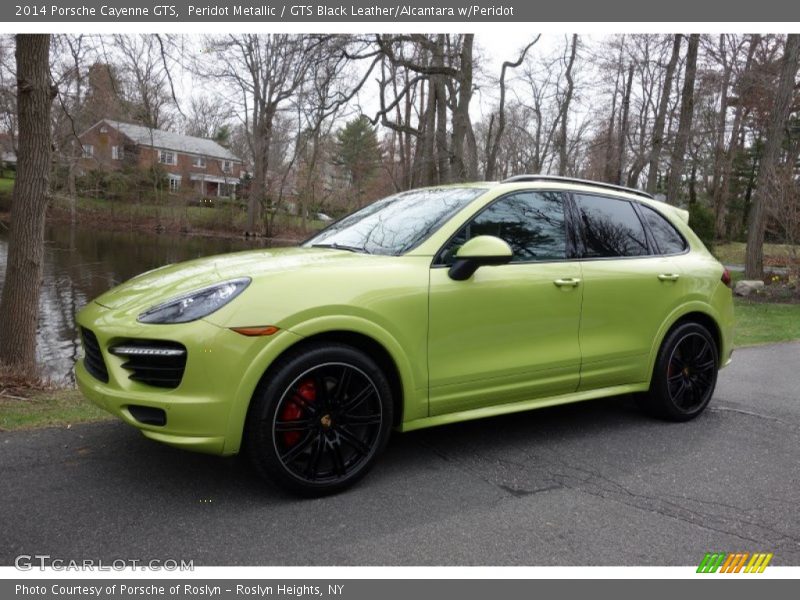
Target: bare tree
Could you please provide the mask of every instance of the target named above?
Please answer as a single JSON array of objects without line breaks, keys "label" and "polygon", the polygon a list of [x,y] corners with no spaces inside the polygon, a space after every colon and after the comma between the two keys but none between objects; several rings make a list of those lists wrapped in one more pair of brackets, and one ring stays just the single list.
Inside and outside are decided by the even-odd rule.
[{"label": "bare tree", "polygon": [[50,35],[16,35],[17,100],[19,123],[18,173],[13,192],[5,283],[0,301],[0,363],[27,373],[35,373],[35,349],[39,298],[43,268],[45,211],[47,206],[51,151],[50,111],[57,90],[51,85],[49,66]]},{"label": "bare tree", "polygon": [[175,109],[177,105],[171,92],[171,76],[163,53],[163,49],[159,36],[151,34],[122,35],[118,34],[113,37],[113,43],[116,54],[111,59],[118,62],[119,72],[124,88],[124,94],[129,103],[129,112],[132,119],[151,129],[163,129],[173,125],[174,114],[170,109]]},{"label": "bare tree", "polygon": [[624,168],[626,148],[626,143],[628,135],[629,123],[630,101],[633,84],[633,78],[635,66],[632,61],[629,67],[628,74],[625,86],[621,114],[620,118],[619,133],[617,148],[618,153],[617,166],[617,175],[615,179],[615,183],[624,184],[624,178],[623,174]]},{"label": "bare tree", "polygon": [[658,179],[658,170],[664,139],[664,130],[674,76],[680,53],[681,35],[676,33],[673,39],[672,51],[664,73],[664,80],[653,129],[652,142],[652,148],[650,154],[646,189],[650,194],[655,193]]},{"label": "bare tree", "polygon": [[[731,84],[736,91],[734,115],[727,147],[722,148],[722,155],[716,154],[716,158],[722,162],[716,184],[713,191],[713,204],[715,212],[715,234],[718,239],[722,239],[728,236],[728,227],[727,220],[730,197],[730,188],[734,161],[741,145],[741,135],[745,117],[745,103],[741,101],[741,96],[747,94],[753,66],[755,53],[761,42],[761,35],[753,34],[750,38],[743,68],[737,74],[736,82]],[[721,119],[719,124],[724,144],[724,134],[727,127],[727,119]],[[732,101],[728,98],[726,104]],[[717,153],[721,150],[717,147]]]},{"label": "bare tree", "polygon": [[253,233],[259,229],[263,213],[274,209],[275,200],[272,195],[273,175],[270,170],[274,129],[280,111],[289,108],[286,104],[296,96],[304,82],[311,66],[325,55],[325,37],[283,34],[211,36],[205,40],[209,62],[197,66],[197,71],[231,86],[238,95],[239,115],[245,124],[249,139],[250,153],[253,158],[253,176],[248,204],[247,229]]},{"label": "bare tree", "polygon": [[573,33],[572,40],[566,65],[565,77],[567,83],[563,98],[560,103],[559,110],[559,120],[560,126],[557,142],[559,157],[558,175],[567,175],[568,149],[568,120],[570,108],[574,92],[574,85],[573,68],[576,56],[578,43],[578,35]]},{"label": "bare tree", "polygon": [[234,117],[234,112],[226,100],[221,97],[205,95],[201,96],[194,96],[190,99],[187,113],[183,126],[185,133],[192,136],[213,139],[222,143],[229,143]]},{"label": "bare tree", "polygon": [[800,34],[788,34],[785,44],[778,81],[770,114],[765,141],[763,154],[759,168],[757,182],[748,217],[748,225],[745,270],[745,276],[749,278],[759,278],[763,276],[763,248],[766,219],[770,199],[777,194],[778,179],[777,174],[778,161],[782,145],[786,135],[786,124],[790,113],[795,82],[795,78],[800,60]]},{"label": "bare tree", "polygon": [[[395,138],[411,156],[412,185],[428,185],[477,178],[477,152],[474,131],[469,112],[473,91],[473,34],[455,35],[446,34],[428,35],[416,34],[412,35],[377,35],[374,39],[374,49],[367,49],[355,58],[376,59],[380,62],[378,96],[380,107],[371,123],[381,125],[398,134]],[[405,113],[398,109],[404,102],[407,109]]]},{"label": "bare tree", "polygon": [[678,129],[670,157],[670,171],[666,191],[667,201],[671,203],[677,203],[689,139],[691,135],[694,106],[694,91],[697,68],[697,57],[700,38],[700,34],[690,34],[689,39],[686,61],[683,87],[681,95],[681,105]]},{"label": "bare tree", "polygon": [[504,61],[501,68],[501,73],[499,81],[500,91],[499,105],[497,111],[497,128],[493,132],[494,115],[492,115],[487,136],[487,162],[485,170],[485,179],[490,181],[495,179],[497,160],[500,144],[506,125],[505,101],[506,95],[506,73],[509,68],[516,68],[520,66],[524,60],[529,50],[537,43],[541,36],[537,35],[529,44],[524,47],[516,61]]}]

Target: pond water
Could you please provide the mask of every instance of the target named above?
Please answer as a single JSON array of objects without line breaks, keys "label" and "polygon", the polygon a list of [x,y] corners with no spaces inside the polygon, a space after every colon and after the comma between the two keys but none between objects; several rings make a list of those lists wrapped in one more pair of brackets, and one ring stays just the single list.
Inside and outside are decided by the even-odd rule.
[{"label": "pond water", "polygon": [[[74,319],[76,311],[103,292],[139,273],[164,265],[200,257],[257,247],[264,244],[237,239],[208,238],[162,234],[148,234],[137,232],[110,232],[87,228],[60,225],[47,227],[43,286],[40,301],[40,316],[37,337],[37,353],[42,375],[60,383],[68,384],[74,382],[72,369],[79,350],[79,339]],[[8,235],[5,223],[0,222],[0,291],[4,283]]]}]

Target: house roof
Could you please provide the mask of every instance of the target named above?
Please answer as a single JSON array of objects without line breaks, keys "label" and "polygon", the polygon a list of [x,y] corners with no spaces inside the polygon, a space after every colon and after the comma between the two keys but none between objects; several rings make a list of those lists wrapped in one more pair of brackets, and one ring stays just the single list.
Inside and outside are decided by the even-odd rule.
[{"label": "house roof", "polygon": [[103,119],[93,126],[92,129],[101,123],[105,123],[114,128],[137,144],[146,146],[215,158],[242,162],[240,158],[213,140],[180,134],[162,130],[149,128],[142,125],[128,123],[107,119]]}]

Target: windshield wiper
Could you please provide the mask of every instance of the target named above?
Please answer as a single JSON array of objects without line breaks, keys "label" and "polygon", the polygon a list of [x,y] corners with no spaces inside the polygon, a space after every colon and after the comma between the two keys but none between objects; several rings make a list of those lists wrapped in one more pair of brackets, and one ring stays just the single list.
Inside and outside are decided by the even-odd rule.
[{"label": "windshield wiper", "polygon": [[339,250],[343,250],[352,252],[356,253],[360,253],[371,254],[366,248],[354,246],[345,245],[336,243],[319,243],[317,244],[312,244],[311,247],[325,248],[329,248]]}]

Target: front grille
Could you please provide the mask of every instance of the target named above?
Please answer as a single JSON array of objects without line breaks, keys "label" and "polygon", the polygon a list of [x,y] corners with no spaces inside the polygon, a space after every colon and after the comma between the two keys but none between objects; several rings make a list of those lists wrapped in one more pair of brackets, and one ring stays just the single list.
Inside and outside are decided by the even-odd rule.
[{"label": "front grille", "polygon": [[84,365],[88,373],[97,379],[108,384],[109,377],[106,365],[103,358],[99,343],[95,335],[91,330],[82,327],[81,330],[84,352]]},{"label": "front grille", "polygon": [[127,360],[121,366],[130,372],[129,379],[149,385],[164,388],[177,388],[182,380],[185,368],[187,356],[186,347],[176,342],[152,340],[132,340],[115,345],[110,349],[111,353]]}]

